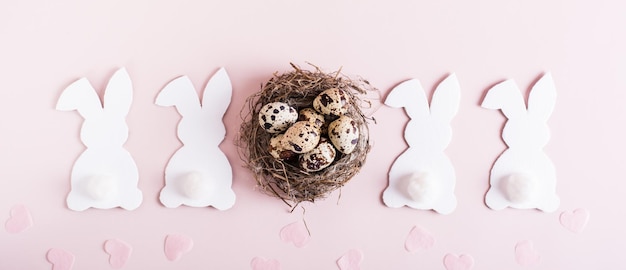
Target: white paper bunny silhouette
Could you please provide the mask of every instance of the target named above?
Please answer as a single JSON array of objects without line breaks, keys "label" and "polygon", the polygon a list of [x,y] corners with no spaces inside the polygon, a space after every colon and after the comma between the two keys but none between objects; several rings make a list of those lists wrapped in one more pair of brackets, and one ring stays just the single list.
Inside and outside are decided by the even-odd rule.
[{"label": "white paper bunny silhouette", "polygon": [[97,93],[86,78],[81,78],[70,85],[62,92],[55,109],[64,111],[77,110],[84,119],[80,135],[82,141],[87,148],[76,161],[73,167],[71,175],[71,190],[67,198],[68,207],[73,210],[81,211],[91,207],[102,209],[121,207],[128,210],[136,209],[141,203],[143,197],[141,191],[137,188],[138,180],[138,171],[135,163],[129,152],[123,148],[128,136],[128,129],[125,118],[131,106],[133,91],[131,79],[125,69],[121,68],[112,76],[107,85],[102,104]]},{"label": "white paper bunny silhouette", "polygon": [[408,80],[395,87],[385,100],[385,104],[392,107],[403,107],[410,119],[406,127],[404,136],[409,148],[396,159],[389,172],[389,184],[383,194],[383,201],[389,207],[395,208],[405,206],[417,209],[432,210],[442,214],[449,214],[455,209],[457,202],[454,192],[456,179],[454,167],[444,152],[452,137],[450,122],[457,112],[460,100],[460,88],[455,74],[451,74],[436,87],[430,106],[420,83],[417,79]]},{"label": "white paper bunny silhouette", "polygon": [[170,208],[174,208],[183,204],[195,207],[201,207],[212,206],[220,210],[225,210],[233,206],[235,202],[235,194],[232,189],[232,169],[228,160],[219,147],[225,136],[226,130],[222,120],[224,114],[230,103],[232,91],[231,83],[225,69],[222,68],[214,74],[205,87],[201,104],[197,93],[189,78],[184,76],[175,79],[166,85],[156,98],[156,104],[163,106],[175,106],[182,117],[178,126],[178,136],[183,145],[171,158],[165,171],[165,185],[160,194],[160,200],[163,205]]},{"label": "white paper bunny silhouette", "polygon": [[556,100],[556,91],[551,74],[548,73],[538,80],[530,92],[527,110],[522,94],[513,80],[508,80],[496,85],[489,90],[482,103],[482,107],[490,109],[500,109],[508,119],[502,132],[502,137],[509,148],[500,155],[492,167],[490,178],[490,188],[486,195],[485,202],[491,209],[498,210],[508,207],[523,209],[529,209],[536,208],[546,212],[551,212],[557,209],[560,201],[556,193],[556,173],[552,162],[542,149],[549,142],[550,134],[547,121],[551,114]]}]

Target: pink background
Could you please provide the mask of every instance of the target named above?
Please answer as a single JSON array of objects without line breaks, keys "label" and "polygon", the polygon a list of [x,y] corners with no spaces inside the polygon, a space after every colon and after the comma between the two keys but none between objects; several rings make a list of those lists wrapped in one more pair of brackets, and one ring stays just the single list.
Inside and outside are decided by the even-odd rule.
[{"label": "pink background", "polygon": [[[475,260],[474,269],[523,269],[515,261],[514,247],[518,241],[531,240],[542,259],[529,269],[595,269],[622,264],[626,241],[624,161],[626,131],[621,120],[626,116],[626,6],[616,1],[358,1],[246,0],[224,1],[27,1],[7,0],[0,2],[0,163],[0,219],[6,220],[13,205],[24,204],[31,210],[35,226],[17,235],[0,230],[0,269],[51,269],[44,255],[51,248],[62,248],[76,255],[75,269],[111,269],[102,246],[107,239],[120,238],[134,247],[125,269],[250,269],[250,261],[257,256],[279,260],[283,269],[338,269],[336,260],[352,248],[363,251],[362,269],[443,269],[444,254],[470,254]],[[243,168],[233,142],[240,124],[239,112],[246,97],[256,91],[275,72],[289,71],[289,61],[305,67],[307,60],[331,72],[341,67],[345,74],[364,76],[385,95],[392,87],[409,78],[419,78],[428,92],[449,73],[456,72],[463,92],[459,114],[452,122],[454,138],[446,151],[456,168],[458,208],[449,216],[427,211],[386,208],[381,199],[391,162],[406,148],[402,135],[407,118],[402,110],[382,106],[374,115],[379,124],[369,126],[373,149],[362,172],[340,191],[317,204],[306,204],[306,220],[313,236],[307,246],[299,249],[279,239],[280,228],[303,218],[302,208],[291,213],[281,201],[257,192],[251,174]],[[101,94],[106,82],[118,67],[126,67],[135,85],[134,102],[127,119],[131,131],[126,147],[137,162],[144,202],[135,212],[120,209],[73,212],[65,204],[72,164],[84,148],[78,137],[82,118],[77,114],[53,109],[62,89],[80,77],[87,77]],[[234,86],[233,100],[224,118],[228,133],[222,146],[234,169],[234,190],[238,198],[233,208],[222,212],[212,208],[164,208],[158,201],[166,163],[180,145],[175,133],[179,116],[174,109],[154,105],[155,96],[166,83],[180,75],[188,75],[199,90],[219,67],[226,67]],[[545,71],[552,71],[559,95],[554,113],[549,121],[553,137],[545,149],[557,168],[561,208],[553,213],[525,210],[492,211],[484,205],[490,167],[506,146],[499,137],[505,118],[498,112],[479,107],[487,88],[505,79],[514,78],[525,92]],[[195,247],[179,261],[169,262],[162,252],[166,234],[182,233],[194,239]],[[417,253],[408,253],[403,242],[414,224],[429,230],[437,240],[433,248]],[[592,214],[587,227],[578,235],[560,226],[559,213],[585,207]]]}]

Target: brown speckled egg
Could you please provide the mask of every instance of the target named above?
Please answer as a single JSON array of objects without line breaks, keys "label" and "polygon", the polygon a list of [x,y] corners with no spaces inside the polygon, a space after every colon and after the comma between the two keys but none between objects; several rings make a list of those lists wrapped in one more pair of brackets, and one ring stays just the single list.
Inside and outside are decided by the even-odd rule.
[{"label": "brown speckled egg", "polygon": [[314,99],[313,104],[314,109],[324,115],[335,116],[340,116],[346,113],[349,105],[348,101],[348,97],[346,93],[342,90],[337,88],[332,88],[326,90],[322,92]]},{"label": "brown speckled egg", "polygon": [[351,153],[355,148],[358,142],[359,138],[359,130],[356,122],[351,118],[347,116],[342,116],[334,121],[330,123],[328,130],[328,135],[330,140],[337,150],[345,154]]},{"label": "brown speckled egg", "polygon": [[264,105],[259,112],[259,122],[260,126],[264,128],[268,133],[279,133],[284,131],[295,122],[297,121],[298,115],[297,111],[291,107],[287,104],[282,102],[273,102]]},{"label": "brown speckled egg", "polygon": [[301,110],[300,110],[299,114],[298,121],[307,121],[320,128],[324,126],[325,121],[324,116],[319,113],[312,108],[305,108]]},{"label": "brown speckled egg", "polygon": [[336,155],[336,151],[332,144],[324,138],[320,141],[317,147],[310,151],[301,155],[299,161],[301,168],[308,172],[314,172],[319,171],[331,165],[334,160]]},{"label": "brown speckled egg", "polygon": [[320,140],[319,129],[307,121],[299,121],[290,126],[284,134],[282,141],[282,145],[284,149],[292,151],[299,154],[308,152],[312,150],[316,147]]},{"label": "brown speckled egg", "polygon": [[291,151],[284,149],[282,145],[282,140],[284,136],[283,134],[277,134],[270,139],[269,143],[270,143],[268,151],[275,159],[288,160],[293,158],[297,156],[297,154]]}]

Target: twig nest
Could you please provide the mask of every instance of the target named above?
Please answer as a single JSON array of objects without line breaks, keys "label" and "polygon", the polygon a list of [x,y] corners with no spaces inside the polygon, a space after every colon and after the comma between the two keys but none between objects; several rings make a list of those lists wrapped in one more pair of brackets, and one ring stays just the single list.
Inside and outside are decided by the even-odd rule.
[{"label": "twig nest", "polygon": [[303,201],[313,202],[346,184],[362,167],[370,150],[367,120],[361,110],[362,101],[360,97],[368,91],[377,91],[364,80],[352,80],[342,75],[339,71],[332,73],[324,73],[318,68],[314,71],[303,70],[292,64],[294,71],[276,75],[262,85],[262,90],[247,98],[247,112],[242,111],[243,120],[237,142],[241,156],[247,168],[251,170],[261,190],[268,194],[279,198],[289,205],[294,206]]}]

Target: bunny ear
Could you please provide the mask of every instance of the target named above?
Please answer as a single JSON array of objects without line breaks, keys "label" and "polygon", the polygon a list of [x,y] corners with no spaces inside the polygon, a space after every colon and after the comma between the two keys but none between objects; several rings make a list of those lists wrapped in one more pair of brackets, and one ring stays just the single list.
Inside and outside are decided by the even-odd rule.
[{"label": "bunny ear", "polygon": [[77,110],[83,118],[87,119],[91,115],[95,115],[102,112],[102,105],[98,96],[95,90],[86,78],[81,78],[70,85],[61,93],[55,109],[64,111]]},{"label": "bunny ear", "polygon": [[156,104],[162,106],[175,106],[179,113],[183,116],[191,114],[198,111],[200,108],[200,103],[197,92],[196,92],[194,87],[190,80],[187,76],[182,76],[175,79],[166,85],[157,96]]},{"label": "bunny ear", "polygon": [[457,114],[460,101],[460,87],[456,75],[453,73],[441,82],[437,87],[433,95],[430,107],[430,111],[432,116],[437,117],[448,122]]},{"label": "bunny ear", "polygon": [[232,91],[232,87],[230,79],[225,69],[221,67],[211,78],[208,82],[204,90],[202,102],[202,107],[204,112],[210,111],[210,112],[220,116],[224,114],[230,103],[231,99]]},{"label": "bunny ear", "polygon": [[548,119],[552,112],[556,101],[556,88],[553,81],[551,74],[547,73],[538,80],[533,87],[529,96],[528,107],[528,111],[529,115],[532,115],[544,120]]},{"label": "bunny ear", "polygon": [[489,89],[481,105],[483,108],[494,109],[501,109],[504,115],[509,119],[520,117],[526,114],[526,110],[523,97],[516,84],[513,80],[507,80],[496,85]]},{"label": "bunny ear", "polygon": [[421,117],[427,116],[429,113],[428,103],[424,91],[418,79],[412,79],[403,82],[392,89],[385,100],[386,105],[397,108],[404,107],[407,113],[410,118]]},{"label": "bunny ear", "polygon": [[133,94],[132,83],[130,77],[125,68],[122,68],[117,71],[114,74],[110,79],[107,85],[104,95],[104,110],[108,113],[118,114],[123,116],[127,115],[128,112],[132,103]]}]

